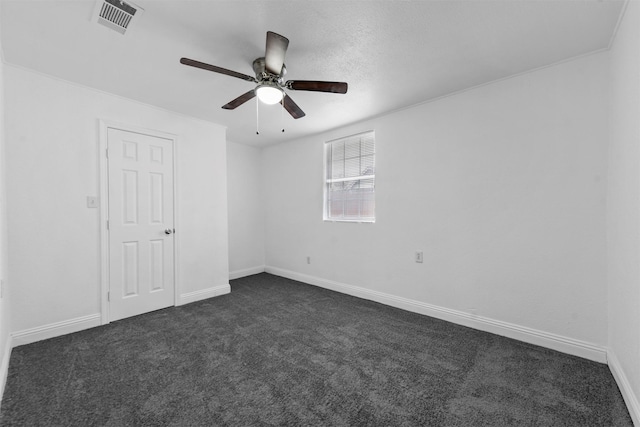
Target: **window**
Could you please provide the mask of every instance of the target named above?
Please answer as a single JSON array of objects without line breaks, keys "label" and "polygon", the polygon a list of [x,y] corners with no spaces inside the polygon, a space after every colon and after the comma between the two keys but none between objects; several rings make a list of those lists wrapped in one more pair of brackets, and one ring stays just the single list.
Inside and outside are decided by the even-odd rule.
[{"label": "window", "polygon": [[328,142],[325,145],[325,169],[324,220],[343,221],[375,222],[375,136],[374,131],[368,132]]}]

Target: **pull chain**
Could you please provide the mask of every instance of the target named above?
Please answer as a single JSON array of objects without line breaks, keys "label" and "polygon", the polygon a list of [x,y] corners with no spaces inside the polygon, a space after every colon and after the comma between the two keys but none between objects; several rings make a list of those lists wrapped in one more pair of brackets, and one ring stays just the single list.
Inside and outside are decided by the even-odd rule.
[{"label": "pull chain", "polygon": [[256,135],[259,135],[259,101],[257,96],[256,99]]},{"label": "pull chain", "polygon": [[284,125],[283,111],[284,109],[284,96],[281,101],[282,108],[280,109],[281,111],[280,116],[282,128],[282,132],[284,133],[285,132]]}]

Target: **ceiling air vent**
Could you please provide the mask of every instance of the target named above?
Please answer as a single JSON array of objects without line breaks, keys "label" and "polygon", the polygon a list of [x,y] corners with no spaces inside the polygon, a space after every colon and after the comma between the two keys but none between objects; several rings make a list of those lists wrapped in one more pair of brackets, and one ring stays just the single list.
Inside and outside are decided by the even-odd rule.
[{"label": "ceiling air vent", "polygon": [[142,14],[143,10],[132,3],[119,0],[98,0],[96,6],[97,22],[122,34],[124,34],[129,29],[132,22]]}]

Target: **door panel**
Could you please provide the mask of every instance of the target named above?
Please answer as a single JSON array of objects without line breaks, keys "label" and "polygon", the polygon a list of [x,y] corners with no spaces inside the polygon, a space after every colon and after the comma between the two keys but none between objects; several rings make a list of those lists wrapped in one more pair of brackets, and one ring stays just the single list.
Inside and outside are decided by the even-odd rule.
[{"label": "door panel", "polygon": [[149,242],[150,256],[150,268],[151,276],[150,287],[151,291],[164,290],[164,240],[154,240]]},{"label": "door panel", "polygon": [[174,210],[173,179],[173,140],[110,128],[108,133],[109,217],[109,255],[110,321],[144,313],[173,305],[175,301],[173,215]]}]

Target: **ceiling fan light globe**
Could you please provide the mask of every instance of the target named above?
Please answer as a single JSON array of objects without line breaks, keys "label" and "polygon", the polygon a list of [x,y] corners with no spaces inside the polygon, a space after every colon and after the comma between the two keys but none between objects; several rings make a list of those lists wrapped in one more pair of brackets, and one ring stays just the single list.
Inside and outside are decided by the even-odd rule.
[{"label": "ceiling fan light globe", "polygon": [[276,87],[272,86],[259,86],[256,90],[257,97],[265,104],[272,105],[280,102],[283,98],[283,94],[282,90]]}]

